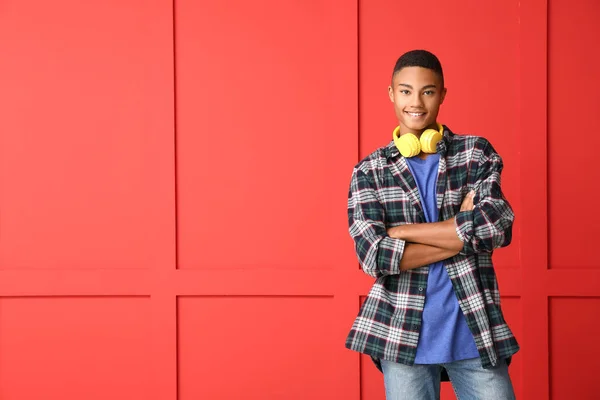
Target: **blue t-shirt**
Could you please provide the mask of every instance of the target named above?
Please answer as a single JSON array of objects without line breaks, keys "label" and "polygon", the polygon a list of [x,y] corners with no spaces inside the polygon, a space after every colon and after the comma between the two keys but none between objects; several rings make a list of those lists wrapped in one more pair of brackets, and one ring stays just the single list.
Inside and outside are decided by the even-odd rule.
[{"label": "blue t-shirt", "polygon": [[[415,360],[415,364],[436,364],[480,357],[472,334],[468,327],[464,316],[454,292],[450,279],[442,262],[437,262],[429,265],[429,271],[425,303],[422,318],[422,326]],[[431,154],[424,160],[417,157],[406,158],[408,165],[415,179],[421,198],[421,202],[427,222],[438,222],[438,213],[436,197],[436,187],[440,154]]]}]

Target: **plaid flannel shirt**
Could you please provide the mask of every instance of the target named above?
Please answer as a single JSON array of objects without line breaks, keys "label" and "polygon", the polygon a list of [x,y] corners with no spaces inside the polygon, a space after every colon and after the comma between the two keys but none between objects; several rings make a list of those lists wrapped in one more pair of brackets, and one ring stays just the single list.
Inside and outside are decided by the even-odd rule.
[{"label": "plaid flannel shirt", "polygon": [[[388,145],[377,150],[357,164],[353,170],[348,201],[349,232],[354,241],[356,252],[362,271],[376,279],[352,326],[346,341],[346,348],[369,355],[381,371],[380,358],[413,366],[420,332],[429,270],[427,266],[401,272],[399,265],[406,242],[387,236],[387,228],[400,225],[426,222],[416,183],[407,165],[392,141]],[[500,296],[492,260],[493,250],[511,243],[514,214],[501,189],[502,160],[488,141],[482,137],[455,135],[444,125],[444,138],[436,145],[440,158],[436,191],[440,222],[456,216],[456,232],[464,244],[462,251],[457,255],[444,261],[459,304],[474,337],[484,369],[495,366],[501,358],[508,358],[519,350],[519,345],[504,319],[500,303]],[[471,189],[475,189],[474,210],[459,212],[463,198]]]}]

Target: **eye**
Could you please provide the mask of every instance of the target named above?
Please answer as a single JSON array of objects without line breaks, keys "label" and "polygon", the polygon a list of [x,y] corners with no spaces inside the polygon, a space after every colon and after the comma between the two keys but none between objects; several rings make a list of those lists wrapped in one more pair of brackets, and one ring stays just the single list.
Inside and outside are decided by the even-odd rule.
[{"label": "eye", "polygon": [[435,92],[431,90],[428,90],[424,92],[425,95],[430,96],[434,95],[435,93]]},{"label": "eye", "polygon": [[399,91],[401,92],[399,93],[406,95],[410,94],[410,91],[405,89],[403,89]]}]

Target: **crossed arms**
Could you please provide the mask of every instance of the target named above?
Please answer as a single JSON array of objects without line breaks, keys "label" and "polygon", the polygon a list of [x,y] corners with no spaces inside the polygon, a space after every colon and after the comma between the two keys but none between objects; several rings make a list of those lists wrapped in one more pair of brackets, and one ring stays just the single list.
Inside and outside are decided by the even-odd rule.
[{"label": "crossed arms", "polygon": [[501,159],[486,139],[481,138],[475,144],[468,171],[464,171],[470,187],[477,188],[473,197],[464,199],[458,213],[453,217],[443,222],[411,224],[392,227],[386,226],[386,210],[380,201],[379,186],[375,184],[376,175],[373,168],[368,164],[354,170],[351,182],[348,204],[349,232],[354,241],[356,253],[362,269],[366,274],[376,278],[388,275],[399,274],[403,271],[420,267],[461,254],[491,253],[495,249],[506,246],[511,243],[514,215],[512,209],[502,194],[500,183],[500,176],[503,166]]},{"label": "crossed arms", "polygon": [[[455,217],[442,222],[403,225],[387,229],[387,233],[389,237],[402,240],[406,242],[401,260],[399,264],[400,270],[405,270],[417,268],[455,256],[462,250],[464,243],[458,236],[455,225]],[[472,211],[474,192],[470,191],[466,196],[461,205],[460,211]]]}]

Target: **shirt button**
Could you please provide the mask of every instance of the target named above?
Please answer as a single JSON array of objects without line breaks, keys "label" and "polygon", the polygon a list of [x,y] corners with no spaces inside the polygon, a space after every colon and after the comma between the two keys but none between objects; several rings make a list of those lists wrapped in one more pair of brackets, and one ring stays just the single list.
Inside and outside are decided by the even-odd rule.
[{"label": "shirt button", "polygon": [[419,291],[423,291],[423,287],[419,287],[418,289]]}]

